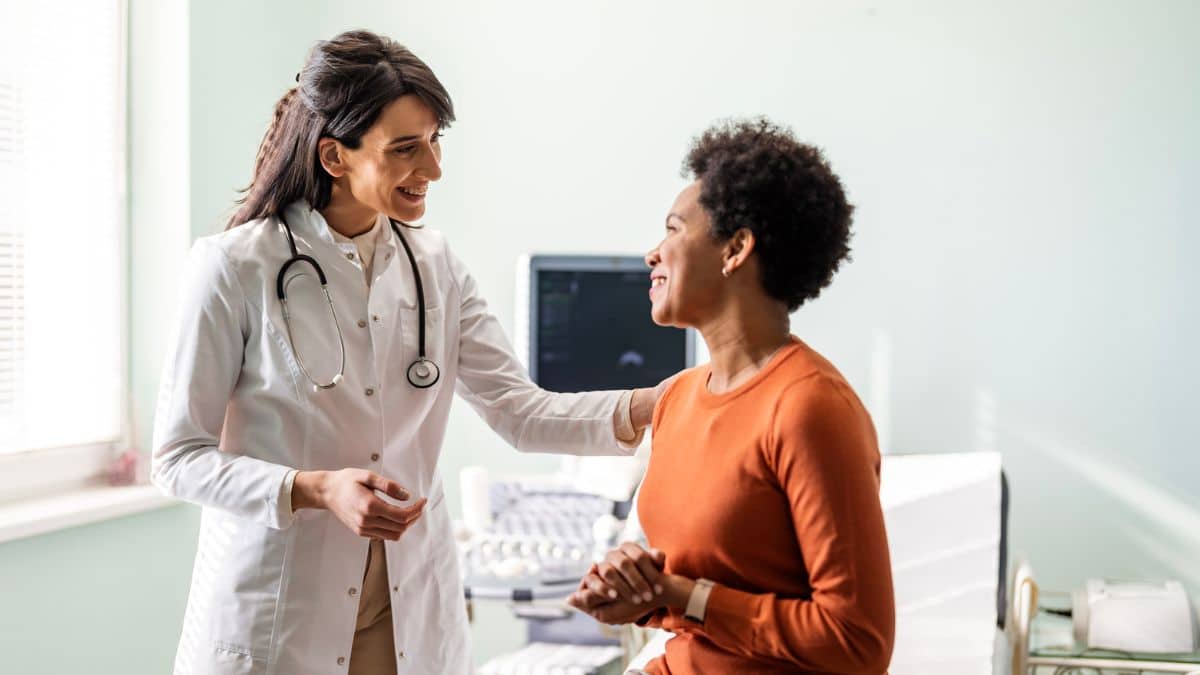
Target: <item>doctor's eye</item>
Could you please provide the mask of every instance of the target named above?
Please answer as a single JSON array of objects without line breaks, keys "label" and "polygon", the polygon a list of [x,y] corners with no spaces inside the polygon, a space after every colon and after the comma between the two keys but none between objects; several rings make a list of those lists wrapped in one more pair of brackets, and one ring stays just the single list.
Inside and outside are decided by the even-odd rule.
[{"label": "doctor's eye", "polygon": [[397,154],[408,156],[416,149],[415,145],[404,146],[404,147],[397,148],[393,151]]},{"label": "doctor's eye", "polygon": [[443,135],[440,131],[434,133],[429,141],[434,144],[439,143],[443,136]]}]

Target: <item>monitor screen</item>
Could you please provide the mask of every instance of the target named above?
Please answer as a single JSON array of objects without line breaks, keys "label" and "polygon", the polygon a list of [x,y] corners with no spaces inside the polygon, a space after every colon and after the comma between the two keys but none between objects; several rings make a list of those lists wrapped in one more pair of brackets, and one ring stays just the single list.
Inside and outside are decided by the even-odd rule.
[{"label": "monitor screen", "polygon": [[650,317],[649,272],[640,258],[576,257],[540,260],[535,257],[531,270],[531,309],[530,369],[535,381],[545,389],[562,392],[650,387],[691,364],[691,339],[686,330],[657,326]]}]

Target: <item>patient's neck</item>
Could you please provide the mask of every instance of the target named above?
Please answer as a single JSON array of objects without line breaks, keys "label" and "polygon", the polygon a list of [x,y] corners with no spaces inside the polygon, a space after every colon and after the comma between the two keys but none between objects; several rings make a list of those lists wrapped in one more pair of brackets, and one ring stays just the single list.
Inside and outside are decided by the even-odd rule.
[{"label": "patient's neck", "polygon": [[750,301],[735,301],[726,304],[712,320],[699,328],[710,353],[712,370],[707,389],[713,393],[721,393],[734,389],[747,381],[766,365],[777,351],[791,341],[789,320],[786,304],[767,298]]}]

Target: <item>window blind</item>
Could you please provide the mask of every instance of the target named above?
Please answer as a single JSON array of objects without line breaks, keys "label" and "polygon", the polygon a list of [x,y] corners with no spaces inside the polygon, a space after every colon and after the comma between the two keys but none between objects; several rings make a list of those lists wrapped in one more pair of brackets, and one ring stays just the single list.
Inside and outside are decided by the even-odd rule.
[{"label": "window blind", "polygon": [[123,12],[119,1],[61,0],[52,3],[0,2],[0,384],[0,454],[113,441],[121,437],[124,402],[124,174]]}]

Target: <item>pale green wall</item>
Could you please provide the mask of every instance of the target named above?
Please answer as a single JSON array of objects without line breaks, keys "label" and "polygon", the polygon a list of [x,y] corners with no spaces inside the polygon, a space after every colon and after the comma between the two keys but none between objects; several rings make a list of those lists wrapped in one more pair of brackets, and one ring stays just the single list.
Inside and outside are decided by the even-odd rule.
[{"label": "pale green wall", "polygon": [[240,189],[248,184],[257,148],[278,99],[291,85],[307,50],[324,32],[319,17],[320,2],[305,0],[289,3],[216,1],[190,3],[190,130],[191,173],[190,188],[192,233],[194,238],[222,230]]},{"label": "pale green wall", "polygon": [[72,529],[0,545],[0,672],[10,675],[163,675],[171,670],[195,547],[196,517],[191,509],[176,507]]}]

